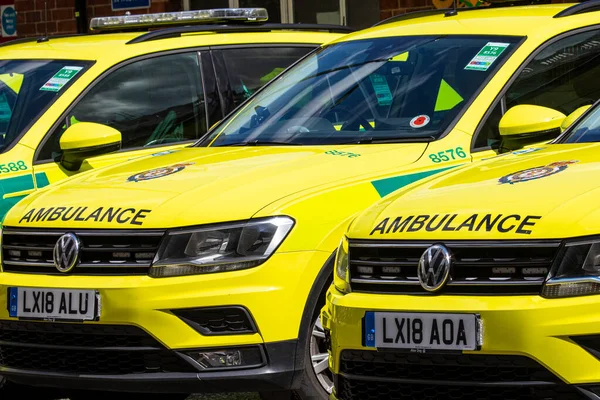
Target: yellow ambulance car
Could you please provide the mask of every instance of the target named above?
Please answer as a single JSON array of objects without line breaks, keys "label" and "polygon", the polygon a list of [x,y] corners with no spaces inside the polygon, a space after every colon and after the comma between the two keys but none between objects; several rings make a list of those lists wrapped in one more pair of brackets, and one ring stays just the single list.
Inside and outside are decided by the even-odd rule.
[{"label": "yellow ambulance car", "polygon": [[[0,331],[6,334],[2,348],[11,352],[0,360],[0,372],[12,381],[34,385],[129,391],[198,392],[237,391],[276,392],[279,399],[293,391],[302,399],[326,399],[334,386],[328,367],[327,339],[319,317],[331,279],[335,254],[340,239],[355,215],[386,195],[410,183],[470,162],[555,138],[566,125],[599,97],[600,14],[585,4],[505,8],[453,12],[434,10],[424,14],[403,16],[365,31],[354,33],[326,45],[272,81],[193,146],[85,173],[44,189],[24,199],[8,213],[3,229],[0,289]],[[119,359],[113,365],[103,349],[115,340],[123,344],[109,356]],[[90,341],[63,343],[66,328],[75,337],[92,337]]]},{"label": "yellow ambulance car", "polygon": [[598,241],[599,208],[597,199],[599,186],[600,103],[576,125],[553,143],[493,158],[397,192],[365,211],[353,222],[339,249],[334,282],[321,320],[331,334],[331,365],[335,378],[335,397],[340,400],[465,398],[474,399],[594,399],[600,397],[600,245]]}]

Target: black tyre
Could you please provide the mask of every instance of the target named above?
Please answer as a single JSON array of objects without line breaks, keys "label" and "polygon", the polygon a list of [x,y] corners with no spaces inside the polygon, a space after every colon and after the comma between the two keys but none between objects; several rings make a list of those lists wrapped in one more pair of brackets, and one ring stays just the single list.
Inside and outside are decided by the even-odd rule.
[{"label": "black tyre", "polygon": [[327,400],[332,392],[333,386],[333,379],[328,367],[329,359],[325,338],[325,333],[318,312],[314,319],[310,330],[305,351],[305,367],[300,388],[295,391],[295,397],[299,400]]}]

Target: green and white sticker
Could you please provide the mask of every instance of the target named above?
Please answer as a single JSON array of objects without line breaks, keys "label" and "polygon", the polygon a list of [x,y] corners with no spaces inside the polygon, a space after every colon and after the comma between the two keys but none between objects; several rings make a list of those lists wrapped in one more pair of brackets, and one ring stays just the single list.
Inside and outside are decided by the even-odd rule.
[{"label": "green and white sticker", "polygon": [[464,69],[467,70],[487,71],[495,60],[509,47],[510,43],[488,42],[469,63]]},{"label": "green and white sticker", "polygon": [[393,98],[390,88],[384,75],[377,74],[373,74],[369,76],[376,95],[379,106],[389,106],[392,104]]},{"label": "green and white sticker", "polygon": [[75,75],[83,69],[83,67],[75,66],[66,66],[62,68],[39,89],[45,91],[59,92]]}]

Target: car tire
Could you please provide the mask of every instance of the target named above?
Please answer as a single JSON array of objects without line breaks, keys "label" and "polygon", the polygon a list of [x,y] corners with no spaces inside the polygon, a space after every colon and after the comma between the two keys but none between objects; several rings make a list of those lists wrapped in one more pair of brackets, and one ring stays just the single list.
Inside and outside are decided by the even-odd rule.
[{"label": "car tire", "polygon": [[307,337],[304,353],[305,357],[304,369],[300,386],[294,393],[294,398],[298,400],[327,400],[333,389],[333,381],[331,373],[328,368],[329,356],[325,340],[325,332],[321,324],[319,312],[323,304],[319,304],[310,327],[310,331],[306,333]]}]

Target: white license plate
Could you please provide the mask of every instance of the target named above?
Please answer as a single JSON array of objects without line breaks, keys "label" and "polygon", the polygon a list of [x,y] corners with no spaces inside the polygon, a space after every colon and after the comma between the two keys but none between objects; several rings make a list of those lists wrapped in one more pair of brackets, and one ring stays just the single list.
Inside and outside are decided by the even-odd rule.
[{"label": "white license plate", "polygon": [[99,301],[99,296],[95,290],[77,290],[13,287],[8,289],[8,296],[9,316],[28,319],[55,320],[74,320],[79,321],[90,320],[94,320],[98,317]]},{"label": "white license plate", "polygon": [[419,350],[477,350],[481,344],[479,338],[479,317],[474,314],[419,313],[375,312],[367,312],[365,316],[365,343],[367,347]]}]

